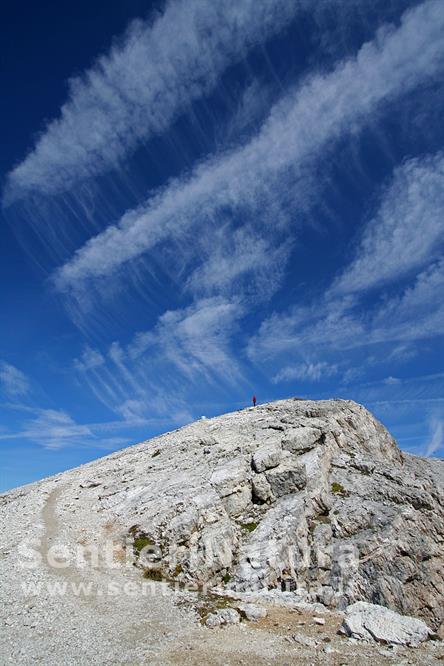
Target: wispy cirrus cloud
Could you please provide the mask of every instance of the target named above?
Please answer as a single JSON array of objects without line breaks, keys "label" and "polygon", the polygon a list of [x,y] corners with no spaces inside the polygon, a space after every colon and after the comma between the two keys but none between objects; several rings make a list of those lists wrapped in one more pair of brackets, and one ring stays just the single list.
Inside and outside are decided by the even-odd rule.
[{"label": "wispy cirrus cloud", "polygon": [[30,384],[26,375],[16,367],[11,364],[4,361],[0,361],[0,389],[7,397],[12,398],[22,397],[30,391]]},{"label": "wispy cirrus cloud", "polygon": [[70,81],[68,99],[61,109],[59,118],[50,122],[27,157],[10,174],[5,196],[6,203],[35,192],[49,195],[70,189],[78,181],[93,177],[114,167],[141,142],[163,132],[178,115],[188,108],[194,100],[212,90],[221,74],[230,63],[241,60],[250,48],[268,38],[287,25],[297,12],[311,4],[308,0],[263,0],[259,3],[254,0],[227,0],[222,3],[193,0],[168,1],[164,11],[150,20],[134,22],[121,41],[113,46],[109,53],[100,57],[91,69]]},{"label": "wispy cirrus cloud", "polygon": [[300,352],[307,353],[328,349],[345,349],[349,346],[364,344],[369,341],[364,337],[365,324],[361,315],[353,312],[352,301],[328,301],[322,298],[308,305],[291,307],[280,313],[273,313],[262,322],[258,332],[249,342],[247,346],[247,353],[252,360],[272,361],[281,355],[287,355],[286,364],[288,366],[288,352],[297,357]]},{"label": "wispy cirrus cloud", "polygon": [[5,440],[22,439],[29,440],[49,449],[57,449],[62,448],[68,445],[77,445],[87,443],[89,439],[93,437],[93,432],[88,426],[78,424],[65,410],[37,408],[20,405],[9,405],[10,409],[21,411],[32,414],[32,418],[26,420],[23,425],[22,429],[13,433],[7,432],[0,434],[0,440]]},{"label": "wispy cirrus cloud", "polygon": [[351,292],[367,290],[402,277],[441,254],[444,235],[443,217],[444,207],[444,155],[440,152],[434,155],[409,160],[396,169],[393,180],[384,195],[376,217],[366,225],[355,259],[339,277],[333,286],[333,290],[340,292]]},{"label": "wispy cirrus cloud", "polygon": [[[248,355],[254,360],[270,361],[286,355],[286,363],[276,377],[284,380],[288,362],[288,354],[297,359],[301,355],[328,353],[341,356],[345,350],[351,351],[372,345],[385,345],[385,363],[399,364],[415,357],[417,342],[444,335],[444,307],[438,295],[444,290],[444,263],[441,240],[443,236],[444,192],[442,181],[444,163],[441,153],[411,160],[395,171],[392,184],[382,192],[380,206],[373,220],[364,228],[361,241],[352,261],[317,300],[273,314],[264,320],[258,334],[248,345]],[[346,382],[356,379],[356,368],[349,368],[343,377]],[[365,355],[365,366],[374,365],[373,357]],[[385,380],[386,385],[395,385],[395,380],[391,377]],[[373,288],[371,300],[366,292],[369,287]]]},{"label": "wispy cirrus cloud", "polygon": [[236,106],[234,111],[228,120],[219,127],[216,127],[216,145],[223,148],[251,132],[255,125],[261,121],[265,115],[266,116],[273,101],[273,91],[271,86],[258,79],[253,79],[244,89],[236,102]]},{"label": "wispy cirrus cloud", "polygon": [[301,87],[293,91],[274,107],[259,133],[245,146],[213,158],[199,165],[189,178],[175,180],[137,209],[126,213],[117,225],[110,227],[86,243],[56,274],[56,283],[60,289],[69,289],[83,281],[110,275],[127,262],[154,248],[158,244],[192,229],[195,234],[201,224],[210,225],[217,211],[228,208],[256,215],[259,226],[261,210],[267,209],[271,202],[282,201],[283,193],[292,189],[302,176],[302,169],[332,142],[345,133],[359,128],[369,115],[383,104],[440,74],[444,68],[444,45],[441,36],[444,25],[444,14],[439,0],[430,0],[405,13],[398,28],[386,27],[378,32],[376,38],[363,46],[355,57],[342,62],[329,74],[313,76]]},{"label": "wispy cirrus cloud", "polygon": [[79,425],[65,410],[41,409],[33,420],[28,423],[23,433],[25,437],[34,441],[47,448],[57,449],[67,445],[76,445],[83,443],[92,436],[92,431],[88,426]]},{"label": "wispy cirrus cloud", "polygon": [[444,289],[444,259],[441,259],[420,272],[415,278],[414,282],[399,295],[389,298],[376,308],[372,321],[373,330],[371,339],[375,341],[386,340],[396,340],[406,342],[423,338],[429,338],[444,334],[444,304],[437,297]]},{"label": "wispy cirrus cloud", "polygon": [[88,347],[74,364],[76,370],[102,404],[129,423],[142,423],[151,418],[169,418],[170,422],[181,424],[192,420],[187,404],[196,387],[219,391],[243,382],[241,369],[232,348],[232,338],[244,313],[244,308],[239,302],[225,300],[221,297],[203,298],[184,308],[165,312],[151,329],[137,333],[128,345],[123,346],[116,342],[112,343],[107,351],[102,353]]},{"label": "wispy cirrus cloud", "polygon": [[297,380],[312,382],[316,382],[330,377],[338,373],[338,369],[337,365],[328,363],[324,361],[320,361],[316,362],[311,362],[301,363],[284,367],[273,377],[272,381],[275,383]]},{"label": "wispy cirrus cloud", "polygon": [[292,249],[291,240],[279,243],[261,233],[253,224],[234,229],[227,223],[196,240],[199,259],[197,266],[189,274],[185,284],[185,290],[198,298],[203,296],[239,294],[252,300],[268,300],[279,288],[288,258]]},{"label": "wispy cirrus cloud", "polygon": [[12,412],[24,413],[29,415],[19,422],[17,427],[13,430],[3,429],[0,433],[0,441],[27,441],[38,445],[45,449],[58,450],[70,447],[79,448],[92,447],[107,450],[113,450],[134,442],[134,437],[128,436],[128,430],[141,426],[146,427],[162,428],[175,422],[173,417],[169,419],[151,418],[135,418],[134,414],[128,414],[128,418],[105,422],[79,423],[66,409],[54,409],[11,403],[1,407]]},{"label": "wispy cirrus cloud", "polygon": [[398,293],[361,310],[358,299],[325,297],[306,306],[290,308],[283,313],[271,315],[262,323],[258,334],[248,343],[248,354],[253,359],[273,359],[284,353],[297,349],[306,352],[322,349],[338,352],[381,343],[410,343],[444,334],[444,306],[438,301],[437,296],[444,288],[444,261],[439,261],[418,274],[413,283]]},{"label": "wispy cirrus cloud", "polygon": [[431,422],[431,435],[430,440],[426,446],[425,456],[432,456],[444,447],[444,420],[441,418],[434,418]]},{"label": "wispy cirrus cloud", "polygon": [[227,301],[220,297],[214,297],[200,300],[183,309],[164,312],[153,330],[137,334],[128,350],[132,359],[136,360],[149,351],[151,360],[158,354],[159,361],[169,364],[191,380],[201,377],[210,382],[216,379],[230,382],[240,378],[240,371],[230,352],[230,340],[244,312],[242,305],[234,301]]}]

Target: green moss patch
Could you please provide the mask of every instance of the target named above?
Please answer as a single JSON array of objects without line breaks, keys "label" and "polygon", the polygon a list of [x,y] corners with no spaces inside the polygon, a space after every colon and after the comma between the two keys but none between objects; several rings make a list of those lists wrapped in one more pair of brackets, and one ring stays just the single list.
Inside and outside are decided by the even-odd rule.
[{"label": "green moss patch", "polygon": [[258,526],[257,523],[253,522],[249,523],[241,523],[240,526],[243,530],[250,532],[253,532],[257,527]]},{"label": "green moss patch", "polygon": [[139,555],[144,548],[148,546],[154,546],[154,543],[152,539],[146,535],[140,534],[139,536],[135,537],[133,545],[134,554]]},{"label": "green moss patch", "polygon": [[227,608],[236,608],[236,603],[238,603],[236,600],[230,597],[220,597],[209,594],[207,598],[203,600],[202,604],[196,608],[198,615],[199,615],[201,624],[205,624],[207,618],[210,614],[222,609]]},{"label": "green moss patch", "polygon": [[336,494],[340,495],[344,497],[349,495],[348,491],[339,483],[334,481],[331,485],[332,492]]}]

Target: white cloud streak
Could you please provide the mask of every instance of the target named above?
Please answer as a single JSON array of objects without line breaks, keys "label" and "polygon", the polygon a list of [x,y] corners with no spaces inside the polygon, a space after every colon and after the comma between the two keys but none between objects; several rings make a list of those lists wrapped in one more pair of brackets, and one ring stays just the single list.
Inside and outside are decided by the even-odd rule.
[{"label": "white cloud streak", "polygon": [[418,274],[413,284],[406,289],[400,296],[395,296],[382,303],[375,311],[372,321],[372,330],[371,341],[397,340],[406,342],[423,338],[429,338],[444,334],[444,305],[437,295],[444,292],[444,258]]},{"label": "white cloud streak", "polygon": [[21,397],[27,394],[30,390],[30,385],[28,379],[24,373],[13,365],[3,361],[0,361],[0,388],[5,395],[11,398]]},{"label": "white cloud streak", "polygon": [[337,374],[338,370],[337,366],[326,362],[321,361],[312,363],[314,362],[301,363],[285,367],[278,372],[273,378],[273,383],[286,382],[294,380],[313,382],[317,382]]},{"label": "white cloud streak", "polygon": [[153,328],[136,334],[130,344],[123,347],[114,341],[105,355],[87,347],[82,355],[74,364],[76,370],[102,404],[129,423],[142,424],[153,418],[168,418],[170,423],[182,424],[194,420],[187,407],[194,391],[205,386],[218,391],[242,382],[242,374],[231,348],[231,339],[244,312],[243,306],[236,302],[230,302],[219,297],[200,299],[188,307],[163,313]]},{"label": "white cloud streak", "polygon": [[443,216],[444,212],[444,155],[438,154],[410,160],[396,170],[393,181],[386,192],[376,216],[366,227],[355,259],[347,269],[337,280],[333,289],[339,292],[351,292],[364,290],[379,286],[402,277],[414,269],[422,266],[440,254],[440,242],[444,236]]},{"label": "white cloud streak", "polygon": [[47,448],[54,449],[61,448],[67,445],[83,443],[92,436],[92,432],[88,426],[77,424],[68,413],[63,410],[44,409],[40,411],[36,418],[30,422],[23,433],[25,437],[34,441]]},{"label": "white cloud streak", "polygon": [[338,351],[387,342],[408,343],[437,336],[444,335],[444,306],[437,296],[444,291],[444,260],[437,262],[418,274],[413,283],[399,294],[377,302],[363,311],[359,307],[359,302],[354,298],[334,298],[329,294],[318,302],[299,308],[292,308],[281,314],[273,314],[262,323],[258,335],[248,344],[248,354],[253,359],[273,359],[284,353],[302,351],[306,353],[323,349]]},{"label": "white cloud streak", "polygon": [[135,21],[120,43],[115,45],[108,54],[100,57],[91,69],[70,81],[68,99],[61,109],[60,116],[46,127],[32,151],[10,174],[5,199],[7,203],[32,193],[53,194],[69,189],[78,181],[93,177],[115,166],[141,142],[166,130],[172,121],[195,100],[213,89],[220,75],[230,63],[241,60],[252,46],[265,40],[287,25],[299,10],[312,4],[306,0],[251,0],[215,2],[203,2],[199,0],[175,0],[167,3],[165,10],[152,21]]},{"label": "white cloud streak", "polygon": [[255,230],[254,225],[233,229],[227,224],[209,234],[202,234],[200,239],[197,239],[200,263],[190,274],[185,284],[185,290],[198,297],[220,294],[228,295],[242,293],[244,298],[259,300],[268,300],[280,286],[287,260],[292,248],[292,243],[288,241],[279,245],[261,235],[260,229]]},{"label": "white cloud streak", "polygon": [[[410,161],[396,171],[392,185],[383,193],[380,207],[375,217],[364,230],[357,255],[319,300],[304,306],[291,308],[280,314],[273,314],[262,323],[259,333],[247,348],[251,359],[271,359],[288,352],[310,353],[319,349],[337,351],[388,342],[398,344],[386,358],[387,362],[411,358],[415,353],[413,345],[419,340],[444,335],[444,306],[439,296],[444,290],[444,262],[440,240],[444,234],[442,221],[444,217],[443,156],[440,152],[434,156],[427,156]],[[374,298],[364,303],[368,286],[375,287]],[[387,282],[391,288],[387,294],[382,291]]]},{"label": "white cloud streak", "polygon": [[431,425],[432,435],[430,440],[426,447],[426,456],[431,456],[444,447],[444,421],[441,419],[434,419]]},{"label": "white cloud streak", "polygon": [[64,410],[33,408],[27,406],[13,405],[11,407],[20,411],[28,412],[33,414],[33,418],[26,421],[21,431],[13,433],[4,433],[0,434],[0,440],[26,439],[34,442],[45,448],[54,449],[59,449],[69,445],[82,445],[87,443],[94,436],[92,431],[89,426],[77,424],[71,416]]},{"label": "white cloud streak", "polygon": [[240,378],[240,372],[229,350],[229,342],[243,313],[243,307],[235,302],[229,302],[221,298],[215,297],[201,300],[184,309],[165,312],[160,318],[154,330],[137,334],[127,353],[134,361],[149,352],[151,361],[157,356],[161,363],[168,363],[187,378],[193,380],[197,377],[203,378],[210,382],[217,378],[230,382]]},{"label": "white cloud streak", "polygon": [[274,313],[262,322],[258,333],[249,343],[247,348],[249,357],[254,360],[260,359],[266,361],[290,352],[295,355],[311,351],[315,352],[321,348],[343,349],[351,346],[368,343],[368,339],[363,337],[365,330],[364,322],[348,308],[352,306],[352,302],[328,301],[322,300],[311,305],[302,307],[293,307],[282,313]]},{"label": "white cloud streak", "polygon": [[183,231],[211,221],[217,211],[224,207],[259,211],[292,185],[301,174],[300,169],[319,154],[320,149],[350,130],[359,128],[366,118],[382,104],[437,76],[444,67],[444,14],[440,0],[428,0],[415,9],[405,13],[397,29],[387,27],[379,31],[375,39],[361,48],[356,57],[341,63],[329,74],[315,76],[275,106],[258,135],[245,146],[201,164],[188,179],[175,181],[151,198],[145,205],[124,215],[118,225],[110,227],[84,245],[57,273],[56,282],[60,289],[69,289],[85,279],[109,275],[128,261],[151,249],[159,243]]},{"label": "white cloud streak", "polygon": [[[33,415],[22,423],[18,430],[0,432],[0,441],[27,440],[47,449],[58,450],[69,447],[82,448],[92,447],[107,450],[112,450],[134,442],[134,435],[125,436],[126,431],[144,426],[145,432],[147,427],[164,428],[175,424],[180,425],[191,420],[185,413],[169,415],[169,418],[143,418],[130,411],[126,414],[127,419],[83,424],[77,422],[65,409],[50,409],[17,404],[9,404],[1,407],[14,411],[23,412]],[[126,407],[122,405],[122,413]]]}]

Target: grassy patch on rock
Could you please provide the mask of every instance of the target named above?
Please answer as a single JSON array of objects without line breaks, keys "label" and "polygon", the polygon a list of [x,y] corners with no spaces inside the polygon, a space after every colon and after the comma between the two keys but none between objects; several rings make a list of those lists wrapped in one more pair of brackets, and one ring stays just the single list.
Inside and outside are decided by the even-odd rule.
[{"label": "grassy patch on rock", "polygon": [[150,546],[154,546],[154,542],[149,536],[144,534],[141,534],[134,538],[133,547],[135,555],[139,555],[145,547]]},{"label": "grassy patch on rock", "polygon": [[253,532],[257,527],[258,526],[257,523],[253,522],[248,522],[250,523],[240,523],[240,527],[244,530],[248,532]]},{"label": "grassy patch on rock", "polygon": [[204,625],[209,615],[219,610],[227,608],[231,608],[238,610],[236,606],[237,602],[234,598],[225,596],[223,597],[219,597],[211,594],[204,598],[201,603],[196,609],[200,619],[200,623]]},{"label": "grassy patch on rock", "polygon": [[333,493],[340,495],[344,497],[348,496],[349,494],[347,490],[338,482],[333,482],[331,485],[331,489]]}]

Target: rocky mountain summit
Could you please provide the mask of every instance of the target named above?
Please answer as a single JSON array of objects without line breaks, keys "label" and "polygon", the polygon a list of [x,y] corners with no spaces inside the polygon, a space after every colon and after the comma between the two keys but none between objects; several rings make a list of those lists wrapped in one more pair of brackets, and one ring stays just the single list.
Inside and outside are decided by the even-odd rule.
[{"label": "rocky mountain summit", "polygon": [[[191,585],[224,599],[280,601],[287,606],[314,604],[339,615],[352,604],[370,617],[369,604],[359,605],[354,602],[368,602],[423,620],[418,631],[423,641],[429,635],[443,636],[444,582],[444,461],[415,457],[401,452],[387,430],[363,407],[349,400],[305,401],[290,398],[195,423],[121,451],[84,466],[0,496],[0,530],[3,538],[0,565],[11,627],[17,629],[15,613],[19,583],[10,573],[23,570],[18,535],[35,536],[39,553],[44,556],[55,542],[66,545],[66,567],[55,570],[41,563],[25,575],[35,582],[62,579],[71,583],[88,580],[92,570],[75,562],[73,546],[82,545],[102,553],[105,540],[111,539],[117,568],[111,571],[102,563],[95,563],[93,583],[142,579],[180,591],[148,606],[162,616],[174,641],[189,635],[188,622],[195,611],[177,602]],[[133,622],[140,611],[147,623],[146,605],[119,599],[119,617],[130,613]],[[371,625],[360,617],[348,619],[349,635],[369,638]],[[126,662],[115,659],[109,663],[142,663],[137,639]],[[64,599],[64,609],[79,615],[79,599]],[[231,610],[211,614],[213,626],[220,624],[218,617],[233,617]],[[262,610],[247,610],[264,623]],[[90,624],[104,621],[97,612]],[[36,594],[34,608],[45,602]],[[177,663],[164,656],[158,663]],[[151,649],[155,643],[151,618]],[[134,560],[126,567],[129,551]]]},{"label": "rocky mountain summit", "polygon": [[224,584],[231,590],[288,589],[306,600],[319,601],[329,607],[343,608],[355,600],[365,600],[421,617],[437,629],[443,619],[444,579],[443,559],[444,527],[444,462],[422,459],[402,453],[384,427],[364,408],[350,401],[311,402],[286,400],[200,422],[107,459],[96,467],[101,505],[160,547],[164,576],[177,575],[178,579]]}]

